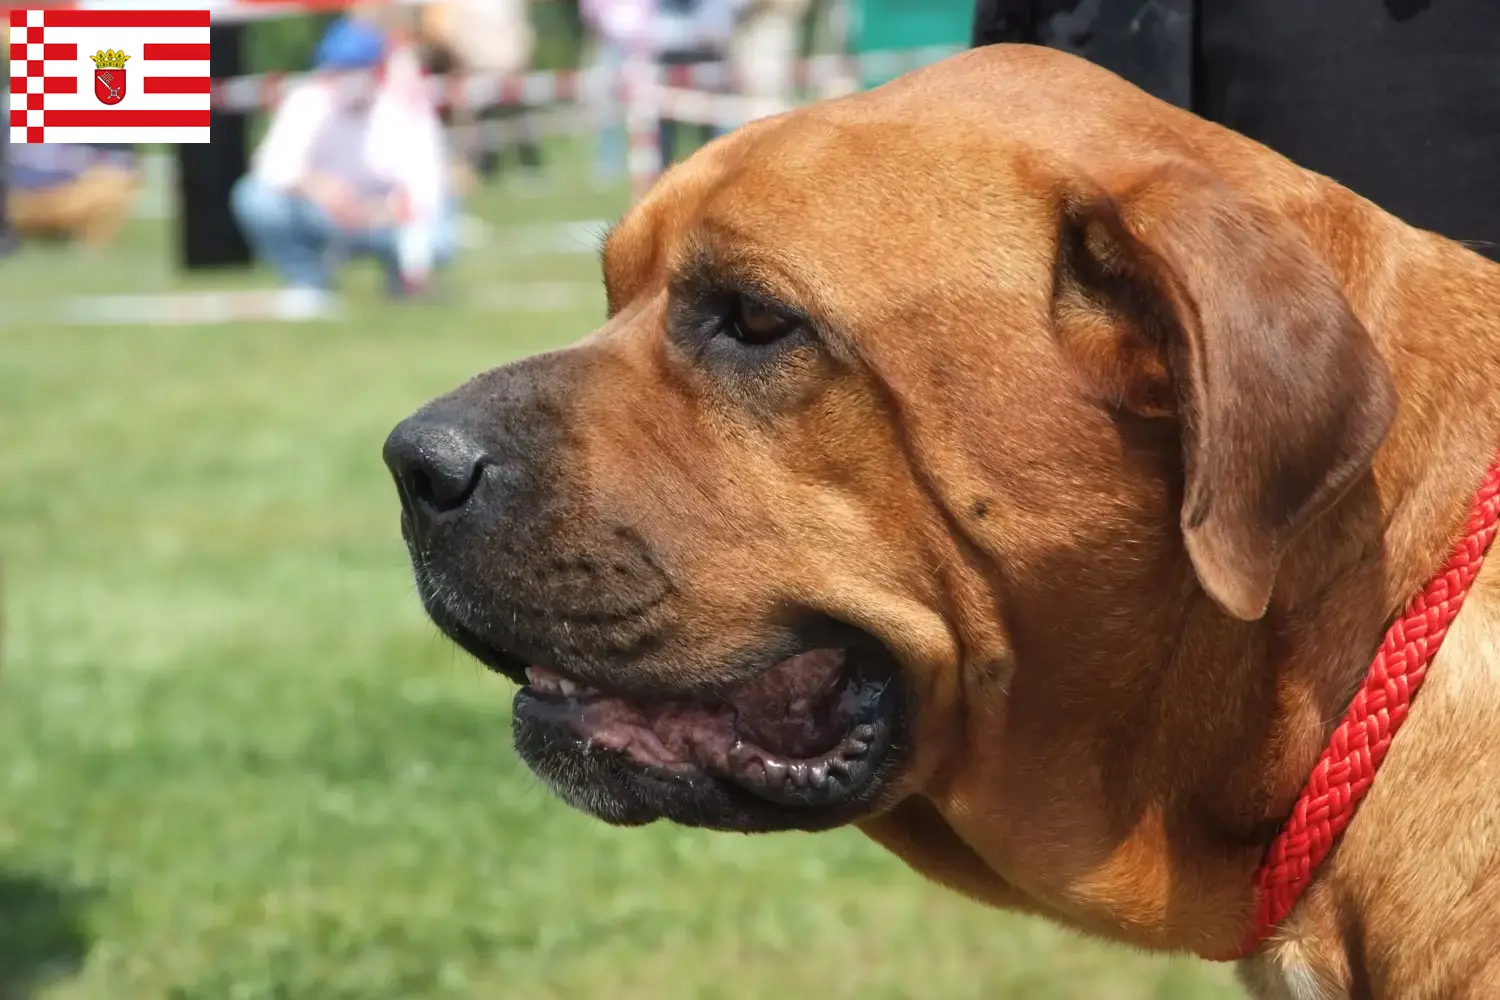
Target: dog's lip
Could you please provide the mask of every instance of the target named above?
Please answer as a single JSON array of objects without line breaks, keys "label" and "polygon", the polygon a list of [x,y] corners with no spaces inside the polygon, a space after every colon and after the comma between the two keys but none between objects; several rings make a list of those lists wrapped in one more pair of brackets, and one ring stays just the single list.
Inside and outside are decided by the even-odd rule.
[{"label": "dog's lip", "polygon": [[477,631],[469,627],[437,601],[428,599],[424,587],[423,602],[429,615],[441,631],[487,668],[519,685],[528,684],[527,670],[530,665],[527,660],[518,655],[502,650],[482,637]]},{"label": "dog's lip", "polygon": [[[488,669],[524,688],[530,684],[528,670],[541,669],[566,680],[578,687],[645,701],[660,701],[677,699],[712,700],[724,693],[722,683],[708,682],[694,688],[665,686],[658,683],[613,679],[608,681],[586,678],[557,664],[553,655],[543,647],[508,639],[503,646],[488,637],[484,631],[470,626],[465,616],[457,613],[436,597],[430,588],[423,585],[423,572],[418,571],[418,592],[427,613],[440,630]],[[827,642],[804,641],[761,657],[757,665],[741,672],[741,678],[757,675],[796,655],[835,645],[870,655],[885,657],[894,665],[897,660],[885,644],[862,629],[821,615]]]}]

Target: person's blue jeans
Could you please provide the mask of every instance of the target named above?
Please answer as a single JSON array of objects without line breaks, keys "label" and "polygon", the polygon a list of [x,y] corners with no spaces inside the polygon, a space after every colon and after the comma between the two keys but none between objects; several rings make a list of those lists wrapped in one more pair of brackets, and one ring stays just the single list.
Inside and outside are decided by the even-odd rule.
[{"label": "person's blue jeans", "polygon": [[626,62],[624,47],[601,38],[596,44],[594,55],[594,65],[604,81],[605,90],[599,95],[600,105],[594,164],[595,177],[602,181],[612,180],[622,175],[626,167],[626,135],[624,119],[622,76]]},{"label": "person's blue jeans", "polygon": [[[392,291],[401,287],[397,248],[397,228],[387,226],[350,230],[340,227],[319,207],[301,195],[273,188],[248,173],[236,182],[231,193],[232,210],[241,229],[257,258],[273,266],[289,286],[330,289],[335,269],[344,260],[354,256],[373,256],[379,261]],[[444,208],[434,240],[434,264],[442,264],[452,258],[456,242],[456,208],[451,202]]]}]

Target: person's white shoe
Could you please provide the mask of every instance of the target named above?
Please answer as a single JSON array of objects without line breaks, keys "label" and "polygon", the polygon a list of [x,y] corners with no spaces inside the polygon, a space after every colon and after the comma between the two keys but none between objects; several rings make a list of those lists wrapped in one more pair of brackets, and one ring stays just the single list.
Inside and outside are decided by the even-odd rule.
[{"label": "person's white shoe", "polygon": [[333,319],[338,317],[340,312],[336,299],[324,289],[313,287],[291,287],[281,291],[276,302],[275,311],[278,318],[291,321],[307,321]]}]

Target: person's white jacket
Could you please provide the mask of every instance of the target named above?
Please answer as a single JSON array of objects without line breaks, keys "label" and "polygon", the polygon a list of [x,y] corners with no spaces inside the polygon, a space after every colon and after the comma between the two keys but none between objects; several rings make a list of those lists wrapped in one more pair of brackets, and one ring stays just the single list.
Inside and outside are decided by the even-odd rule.
[{"label": "person's white jacket", "polygon": [[[367,170],[386,181],[407,200],[412,214],[429,214],[441,208],[446,192],[444,141],[440,122],[431,108],[381,87],[369,109],[370,119],[360,154]],[[274,188],[291,189],[306,179],[311,153],[321,131],[341,109],[336,89],[343,81],[332,79],[315,79],[292,89],[277,108],[262,142],[255,152],[251,168],[260,180]]]},{"label": "person's white jacket", "polygon": [[[420,78],[410,76],[398,59],[377,89],[367,112],[369,118],[358,157],[362,170],[389,186],[400,206],[397,244],[403,248],[403,269],[415,277],[423,276],[430,265],[433,237],[449,196],[446,145],[440,119],[420,88]],[[358,77],[318,76],[292,89],[276,109],[264,138],[253,157],[251,170],[260,182],[276,189],[292,191],[307,179],[316,142],[337,115],[351,113],[340,97],[340,88],[361,85]]]}]

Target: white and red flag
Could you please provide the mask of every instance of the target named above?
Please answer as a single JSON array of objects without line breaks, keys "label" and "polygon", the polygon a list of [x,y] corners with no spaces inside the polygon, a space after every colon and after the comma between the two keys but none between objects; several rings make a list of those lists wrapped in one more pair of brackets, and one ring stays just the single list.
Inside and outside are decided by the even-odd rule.
[{"label": "white and red flag", "polygon": [[210,138],[210,16],[208,10],[76,9],[10,10],[10,142],[83,143],[207,143]]}]

